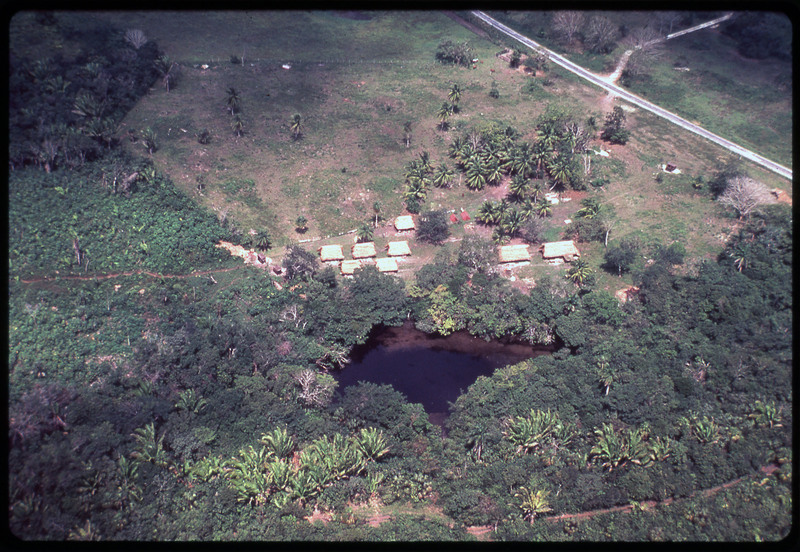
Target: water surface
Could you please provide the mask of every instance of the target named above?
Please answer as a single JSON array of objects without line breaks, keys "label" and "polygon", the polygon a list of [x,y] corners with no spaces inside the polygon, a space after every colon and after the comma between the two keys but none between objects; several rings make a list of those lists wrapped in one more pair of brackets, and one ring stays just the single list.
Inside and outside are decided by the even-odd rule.
[{"label": "water surface", "polygon": [[449,403],[454,402],[480,375],[489,376],[498,368],[551,352],[552,348],[533,347],[522,343],[502,343],[498,341],[489,342],[472,336],[465,332],[458,332],[446,337],[429,335],[415,329],[411,322],[399,327],[378,328],[365,344],[354,349],[351,355],[352,362],[339,372],[334,374],[339,383],[339,391],[363,381],[379,384],[389,384],[406,396],[410,402],[421,403],[430,415],[432,422],[441,424],[449,409]]}]

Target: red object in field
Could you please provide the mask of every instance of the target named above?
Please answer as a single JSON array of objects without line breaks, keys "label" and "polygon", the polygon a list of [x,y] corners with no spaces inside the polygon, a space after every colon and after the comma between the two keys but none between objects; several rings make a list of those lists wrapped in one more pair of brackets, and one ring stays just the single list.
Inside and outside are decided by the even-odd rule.
[{"label": "red object in field", "polygon": [[458,219],[455,214],[450,214],[450,220],[452,223],[456,223],[458,220]]},{"label": "red object in field", "polygon": [[465,221],[469,221],[470,219],[470,217],[466,211],[462,211],[461,214],[461,219]]}]

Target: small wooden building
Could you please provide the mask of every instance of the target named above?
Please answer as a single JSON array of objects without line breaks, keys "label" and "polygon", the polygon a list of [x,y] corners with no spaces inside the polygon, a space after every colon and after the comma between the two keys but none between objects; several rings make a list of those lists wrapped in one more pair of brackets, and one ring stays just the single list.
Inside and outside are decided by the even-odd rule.
[{"label": "small wooden building", "polygon": [[567,262],[571,262],[575,257],[579,257],[580,253],[572,239],[567,241],[551,242],[543,244],[542,255],[544,260],[549,260],[561,258]]},{"label": "small wooden building", "polygon": [[457,223],[459,219],[458,218],[454,213],[451,213],[449,217],[451,223]]},{"label": "small wooden building", "polygon": [[518,245],[511,245],[501,246],[499,249],[499,258],[501,263],[512,262],[530,261],[529,245],[525,244]]},{"label": "small wooden building", "polygon": [[355,270],[362,267],[361,260],[343,260],[340,266],[341,274],[344,275],[353,275]]},{"label": "small wooden building", "polygon": [[465,221],[469,221],[470,219],[470,218],[469,214],[465,211],[461,211],[460,215],[462,220]]},{"label": "small wooden building", "polygon": [[411,230],[415,229],[415,225],[412,215],[405,215],[403,216],[398,216],[395,220],[394,224],[397,231],[402,231]]},{"label": "small wooden building", "polygon": [[398,272],[398,266],[395,258],[380,258],[376,260],[376,264],[377,268],[380,272]]},{"label": "small wooden building", "polygon": [[326,245],[319,248],[318,251],[319,252],[321,261],[325,262],[330,261],[339,261],[344,259],[343,249],[341,245]]},{"label": "small wooden building", "polygon": [[388,255],[393,257],[397,256],[412,255],[407,241],[395,241],[393,242],[389,242],[387,247],[388,249]]},{"label": "small wooden building", "polygon": [[352,246],[351,252],[354,259],[359,259],[364,258],[375,257],[376,255],[375,245],[374,242],[367,242],[365,243],[358,243]]}]

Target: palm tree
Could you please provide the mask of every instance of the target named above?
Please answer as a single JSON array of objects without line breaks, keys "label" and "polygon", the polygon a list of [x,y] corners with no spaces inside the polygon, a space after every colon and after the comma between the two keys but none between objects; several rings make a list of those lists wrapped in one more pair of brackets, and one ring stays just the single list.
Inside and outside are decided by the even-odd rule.
[{"label": "palm tree", "polygon": [[412,133],[411,122],[405,122],[403,127],[405,147],[409,149],[412,137]]},{"label": "palm tree", "polygon": [[382,206],[381,202],[379,201],[375,201],[372,206],[373,211],[375,215],[375,222],[374,224],[377,229],[377,227],[378,223]]},{"label": "palm tree", "polygon": [[170,89],[170,85],[174,82],[177,70],[177,64],[169,59],[168,55],[162,55],[155,60],[154,64],[156,68],[162,76],[162,81],[168,93]]},{"label": "palm tree", "polygon": [[240,100],[238,92],[231,86],[227,91],[227,105],[231,115],[235,115],[239,110],[240,104]]},{"label": "palm tree", "polygon": [[541,179],[536,179],[530,182],[529,189],[531,199],[535,202],[539,200],[539,195],[543,192],[544,188],[544,183]]},{"label": "palm tree", "polygon": [[500,226],[504,233],[513,238],[518,233],[524,222],[524,217],[516,210],[512,209],[506,213],[500,223]]},{"label": "palm tree", "polygon": [[596,374],[601,385],[604,387],[605,395],[609,395],[610,387],[614,380],[614,373],[605,357],[601,355],[598,360],[596,368]]},{"label": "palm tree", "polygon": [[237,113],[234,117],[232,124],[232,128],[235,134],[240,137],[244,134],[243,125],[243,121]]},{"label": "palm tree", "polygon": [[478,210],[476,216],[477,220],[482,223],[488,225],[496,223],[497,219],[496,211],[494,202],[490,200],[485,200],[481,205]]},{"label": "palm tree", "polygon": [[734,248],[729,254],[729,255],[733,260],[736,267],[739,272],[743,271],[747,267],[749,263],[750,253],[749,247],[745,244],[737,244]]},{"label": "palm tree", "polygon": [[535,207],[536,214],[541,218],[552,215],[551,203],[546,199],[541,199],[540,201],[536,202]]},{"label": "palm tree", "polygon": [[586,198],[581,201],[583,208],[582,208],[576,212],[576,216],[583,218],[591,219],[597,216],[601,208],[599,201],[595,198]]},{"label": "palm tree", "polygon": [[449,127],[448,121],[449,117],[453,114],[453,106],[445,102],[441,107],[437,113],[437,117],[439,118],[440,122],[439,128],[443,131],[447,131]]},{"label": "palm tree", "polygon": [[255,246],[263,251],[270,249],[272,244],[271,237],[270,233],[266,230],[262,230],[256,235],[255,240]]},{"label": "palm tree", "polygon": [[511,182],[509,185],[510,199],[515,202],[519,202],[523,200],[529,191],[529,182],[520,172],[513,177]]},{"label": "palm tree", "polygon": [[457,107],[461,97],[461,89],[459,85],[454,83],[451,88],[448,94],[448,98],[451,103],[453,107],[453,111],[457,113],[459,108]]},{"label": "palm tree", "polygon": [[524,199],[519,208],[520,215],[526,220],[528,219],[536,213],[536,203],[529,197]]},{"label": "palm tree", "polygon": [[367,223],[364,223],[358,228],[357,233],[357,239],[359,243],[367,242],[372,241],[373,237],[373,226]]},{"label": "palm tree", "polygon": [[503,176],[503,172],[500,164],[497,159],[492,159],[488,164],[487,170],[486,177],[487,182],[492,185],[498,185],[501,181]]},{"label": "palm tree", "polygon": [[446,164],[442,164],[435,172],[432,181],[433,185],[440,188],[449,187],[449,185],[452,181],[454,177],[454,173],[449,168]]},{"label": "palm tree", "polygon": [[532,523],[536,516],[552,511],[547,500],[548,491],[542,490],[533,491],[523,486],[518,493],[515,493],[514,497],[519,497],[523,500],[519,506],[523,513],[523,517]]},{"label": "palm tree", "polygon": [[406,201],[410,199],[420,201],[425,199],[427,193],[427,189],[423,181],[415,179],[407,181],[405,190],[403,193],[403,197]]},{"label": "palm tree", "polygon": [[294,140],[298,140],[302,135],[303,119],[300,114],[296,113],[292,117],[290,121],[290,129],[292,133]]},{"label": "palm tree", "polygon": [[548,172],[554,181],[553,189],[558,185],[564,186],[570,182],[571,178],[571,171],[569,159],[563,155],[559,155],[549,161],[546,166]]},{"label": "palm tree", "polygon": [[479,191],[483,189],[487,182],[484,172],[484,168],[480,164],[480,162],[476,160],[468,165],[466,173],[466,185],[470,190]]},{"label": "palm tree", "polygon": [[582,285],[587,278],[591,275],[593,271],[585,260],[581,259],[577,259],[572,264],[565,276],[578,286]]},{"label": "palm tree", "polygon": [[157,134],[152,128],[148,127],[142,131],[142,140],[143,144],[147,149],[149,154],[153,154],[157,149]]}]

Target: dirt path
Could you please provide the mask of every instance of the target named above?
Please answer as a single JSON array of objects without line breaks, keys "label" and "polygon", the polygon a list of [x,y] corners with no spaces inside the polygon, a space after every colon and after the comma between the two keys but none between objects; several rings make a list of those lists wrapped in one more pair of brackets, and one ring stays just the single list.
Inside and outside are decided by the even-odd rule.
[{"label": "dirt path", "polygon": [[[747,478],[749,476],[744,476],[711,488],[698,491],[686,497],[678,499],[672,498],[668,498],[662,501],[646,501],[639,503],[639,507],[650,508],[661,505],[667,505],[680,500],[686,500],[697,497],[708,497],[724,489],[729,488]],[[620,506],[609,508],[593,510],[572,514],[562,514],[554,516],[549,516],[545,518],[549,521],[560,521],[570,519],[587,519],[599,515],[616,512],[631,512],[634,508],[634,504]],[[760,471],[768,476],[773,474],[779,467],[776,463],[761,467]]]},{"label": "dirt path", "polygon": [[51,276],[47,276],[31,279],[20,279],[20,282],[27,284],[64,280],[82,280],[86,281],[93,280],[102,280],[128,276],[137,275],[145,275],[156,278],[173,279],[173,278],[182,279],[207,275],[215,273],[227,272],[243,268],[244,265],[234,267],[197,271],[187,274],[161,274],[139,269],[132,271],[104,274],[86,275],[82,276],[78,275]]}]

